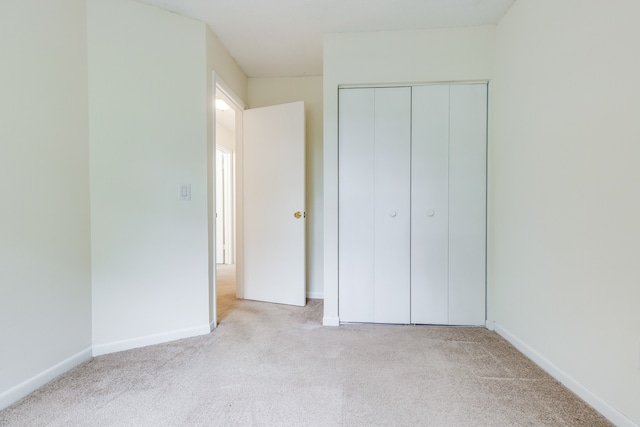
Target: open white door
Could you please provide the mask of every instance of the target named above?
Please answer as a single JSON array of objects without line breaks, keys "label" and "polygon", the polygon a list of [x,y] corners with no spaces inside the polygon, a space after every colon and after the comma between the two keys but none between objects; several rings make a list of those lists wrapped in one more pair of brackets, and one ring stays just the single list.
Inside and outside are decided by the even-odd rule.
[{"label": "open white door", "polygon": [[301,306],[306,305],[305,234],[305,140],[304,102],[244,110],[243,165],[243,220],[244,226],[243,273],[243,296],[247,299]]}]

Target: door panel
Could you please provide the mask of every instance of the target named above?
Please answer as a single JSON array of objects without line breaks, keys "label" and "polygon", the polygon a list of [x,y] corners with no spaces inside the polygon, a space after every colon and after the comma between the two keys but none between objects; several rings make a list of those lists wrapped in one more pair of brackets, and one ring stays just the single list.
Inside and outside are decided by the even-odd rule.
[{"label": "door panel", "polygon": [[411,146],[411,88],[375,88],[375,119],[374,190],[375,194],[374,213],[375,242],[374,263],[375,323],[402,323],[406,324],[410,322],[410,196],[411,181],[410,172]]},{"label": "door panel", "polygon": [[374,120],[375,116],[374,103],[374,89],[342,89],[339,94],[339,208],[339,311],[341,320],[347,322],[374,322],[375,295],[374,290]]},{"label": "door panel", "polygon": [[411,322],[422,324],[448,324],[448,222],[449,212],[448,208],[449,86],[443,85],[413,87],[412,96],[412,182],[411,263]]},{"label": "door panel", "polygon": [[410,323],[410,235],[410,141],[411,99],[410,88],[362,89],[341,89],[339,97],[339,228],[339,307],[341,320],[348,322]]},{"label": "door panel", "polygon": [[[306,305],[305,238],[305,219],[303,214],[305,210],[305,143],[304,102],[245,110],[244,116],[243,161],[243,193],[244,243],[243,248],[244,298],[262,301],[302,306]],[[295,212],[300,212],[300,218],[293,217]]]},{"label": "door panel", "polygon": [[485,325],[485,312],[486,220],[486,147],[487,87],[484,83],[473,85],[452,85],[450,103],[449,222],[449,323],[453,325]]}]

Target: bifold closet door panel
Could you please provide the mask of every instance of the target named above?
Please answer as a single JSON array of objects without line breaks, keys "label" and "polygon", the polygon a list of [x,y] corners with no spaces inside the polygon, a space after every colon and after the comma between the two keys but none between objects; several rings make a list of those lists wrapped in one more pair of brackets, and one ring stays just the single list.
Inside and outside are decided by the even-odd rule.
[{"label": "bifold closet door panel", "polygon": [[341,321],[352,322],[374,322],[375,295],[374,286],[374,151],[375,90],[368,89],[340,89],[339,94],[339,163],[338,167],[339,181],[339,313]]},{"label": "bifold closet door panel", "polygon": [[412,213],[411,228],[411,323],[424,324],[448,324],[448,161],[449,125],[449,85],[434,85],[414,87],[412,95],[412,154],[411,209]]},{"label": "bifold closet door panel", "polygon": [[486,83],[408,87],[339,89],[339,249],[339,317],[343,322],[412,323],[466,325],[483,325],[485,320],[486,199]]},{"label": "bifold closet door panel", "polygon": [[467,85],[451,85],[450,90],[449,184],[449,323],[453,325],[484,325],[486,317],[485,312],[486,276],[486,148],[487,116],[487,84],[469,84]]},{"label": "bifold closet door panel", "polygon": [[374,260],[375,300],[375,323],[410,323],[410,238],[411,174],[410,170],[411,154],[411,88],[407,87],[375,88],[375,133],[374,196],[375,246]]}]

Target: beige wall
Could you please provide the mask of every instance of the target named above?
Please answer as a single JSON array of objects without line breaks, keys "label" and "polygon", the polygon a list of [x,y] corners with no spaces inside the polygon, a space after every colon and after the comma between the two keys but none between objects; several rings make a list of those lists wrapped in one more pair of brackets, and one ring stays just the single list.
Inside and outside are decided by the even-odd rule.
[{"label": "beige wall", "polygon": [[[207,159],[208,137],[208,81],[205,24],[129,0],[88,0],[89,92],[91,151],[91,186],[93,325],[94,355],[209,332],[209,279]],[[191,184],[191,201],[178,201],[178,184]]]},{"label": "beige wall", "polygon": [[206,27],[206,36],[207,48],[208,66],[209,70],[215,72],[217,81],[229,94],[237,97],[236,101],[240,101],[242,107],[246,106],[248,102],[248,78],[240,67],[222,44],[216,35],[211,30],[207,25]]},{"label": "beige wall", "polygon": [[0,43],[2,47],[0,73],[0,189],[3,198],[0,213],[0,375],[0,410],[60,373],[91,357],[91,315],[89,191],[89,136],[87,106],[87,45],[84,1],[74,0],[44,2],[37,0],[9,0],[0,2]]},{"label": "beige wall", "polygon": [[324,324],[338,323],[338,180],[337,170],[338,152],[337,132],[338,116],[338,86],[343,85],[365,85],[478,80],[489,80],[493,75],[495,27],[476,27],[470,28],[412,31],[328,34],[324,40],[324,74],[323,79],[324,113],[324,165],[324,230]]},{"label": "beige wall", "polygon": [[[499,331],[519,340],[546,362],[576,381],[584,390],[596,395],[591,403],[603,411],[603,402],[640,424],[640,262],[640,226],[639,169],[640,101],[640,27],[637,22],[640,4],[634,0],[595,2],[540,0],[518,0],[498,26],[490,164],[490,188],[489,315]],[[625,420],[615,418],[619,426]]]},{"label": "beige wall", "polygon": [[[206,239],[211,235],[212,134],[214,74],[224,79],[224,88],[247,104],[247,77],[205,24],[129,0],[59,0],[55,5],[33,0],[10,0],[0,4],[0,37],[4,42],[0,72],[0,186],[7,198],[0,213],[1,289],[0,322],[14,326],[0,330],[0,409],[91,356],[92,349],[97,354],[208,332],[212,318],[211,269],[214,254]],[[192,184],[192,202],[177,202],[178,184]]]},{"label": "beige wall", "polygon": [[308,213],[306,234],[307,248],[307,295],[312,298],[323,298],[323,248],[322,244],[323,214],[323,185],[322,180],[323,166],[322,159],[323,133],[322,124],[323,104],[322,77],[316,77],[270,78],[250,78],[248,86],[249,105],[253,108],[298,101],[305,101],[306,138],[306,208]]}]

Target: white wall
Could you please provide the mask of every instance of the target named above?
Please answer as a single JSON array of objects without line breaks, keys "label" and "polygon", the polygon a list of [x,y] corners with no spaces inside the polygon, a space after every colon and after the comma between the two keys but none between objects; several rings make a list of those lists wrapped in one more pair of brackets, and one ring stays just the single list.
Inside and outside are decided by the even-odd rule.
[{"label": "white wall", "polygon": [[331,34],[324,37],[324,80],[323,84],[324,102],[324,249],[324,324],[338,324],[338,252],[338,202],[337,147],[338,89],[339,85],[372,85],[376,84],[487,80],[493,76],[495,27],[476,27],[470,28],[411,31]]},{"label": "white wall", "polygon": [[0,75],[0,189],[3,198],[0,213],[0,386],[0,410],[59,374],[91,356],[91,317],[89,191],[89,137],[87,107],[87,46],[84,2],[76,0],[45,2],[37,0],[11,0],[0,2],[0,37],[2,48]]},{"label": "white wall", "polygon": [[[640,226],[639,169],[640,101],[640,28],[636,19],[640,14],[640,3],[634,0],[615,0],[604,2],[584,2],[576,0],[518,0],[498,26],[492,143],[490,162],[490,238],[489,315],[500,332],[520,341],[549,365],[554,366],[595,397],[589,402],[606,413],[605,403],[640,425],[640,262]],[[616,418],[616,423],[622,426],[623,418]]]},{"label": "white wall", "polygon": [[323,292],[323,202],[323,184],[322,180],[323,166],[323,134],[322,123],[323,105],[322,76],[312,77],[274,78],[250,78],[248,86],[249,106],[254,108],[299,101],[305,101],[306,143],[306,205],[307,215],[306,243],[307,251],[306,255],[307,273],[307,296],[311,298],[323,298]]},{"label": "white wall", "polygon": [[[91,158],[91,189],[93,312],[93,333],[94,355],[208,332],[210,319],[209,267],[211,262],[208,245],[208,201],[207,162],[208,158],[210,101],[205,24],[129,0],[88,0],[89,91]],[[191,201],[178,201],[178,184],[191,184]]]}]

